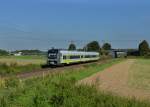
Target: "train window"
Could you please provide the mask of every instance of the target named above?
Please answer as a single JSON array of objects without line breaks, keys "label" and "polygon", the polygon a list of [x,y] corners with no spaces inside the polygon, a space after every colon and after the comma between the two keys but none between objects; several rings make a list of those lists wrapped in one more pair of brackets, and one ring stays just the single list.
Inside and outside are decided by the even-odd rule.
[{"label": "train window", "polygon": [[81,57],[79,56],[70,56],[70,59],[79,59]]},{"label": "train window", "polygon": [[99,57],[97,55],[85,55],[85,58],[92,58]]},{"label": "train window", "polygon": [[63,56],[63,59],[67,59],[67,57],[65,56]]},{"label": "train window", "polygon": [[85,55],[85,58],[90,58],[92,56],[88,55]]},{"label": "train window", "polygon": [[92,55],[93,58],[98,57],[96,55]]},{"label": "train window", "polygon": [[49,53],[48,56],[48,58],[53,59],[57,59],[57,54]]},{"label": "train window", "polygon": [[82,56],[81,54],[81,58],[84,58],[83,54]]}]

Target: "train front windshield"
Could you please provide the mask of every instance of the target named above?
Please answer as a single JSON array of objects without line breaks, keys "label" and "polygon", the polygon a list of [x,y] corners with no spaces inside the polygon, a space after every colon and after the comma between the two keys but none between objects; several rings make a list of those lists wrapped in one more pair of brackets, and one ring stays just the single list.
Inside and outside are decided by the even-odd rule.
[{"label": "train front windshield", "polygon": [[50,50],[48,52],[48,58],[51,59],[57,59],[58,50],[54,49]]}]

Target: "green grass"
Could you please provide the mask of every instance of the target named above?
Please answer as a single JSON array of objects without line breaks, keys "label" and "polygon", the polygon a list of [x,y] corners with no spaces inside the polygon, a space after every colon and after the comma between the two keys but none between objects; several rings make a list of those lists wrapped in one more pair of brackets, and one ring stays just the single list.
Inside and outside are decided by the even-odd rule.
[{"label": "green grass", "polygon": [[129,85],[133,87],[144,89],[150,90],[150,60],[148,59],[137,59],[135,63],[133,65],[130,70],[130,74]]},{"label": "green grass", "polygon": [[80,80],[87,77],[92,75],[105,69],[106,68],[107,68],[113,65],[122,61],[122,59],[114,59],[107,61],[102,64],[98,64],[94,63],[94,64],[85,65],[84,68],[77,70],[72,70],[71,73],[68,74],[69,79],[71,77],[72,79],[72,77],[76,79],[76,80]]},{"label": "green grass", "polygon": [[16,78],[10,78],[5,81],[5,83],[1,84],[0,93],[0,106],[3,107],[150,107],[150,103],[148,102],[140,102],[133,99],[127,99],[115,96],[98,91],[95,87],[96,86],[76,85],[77,81],[81,79],[91,75],[108,67],[116,63],[118,63],[122,60],[111,60],[106,63],[100,64],[91,64],[87,65],[82,68],[77,70],[78,71],[70,70],[67,72],[55,74],[40,78],[29,79],[24,81],[20,80]]}]

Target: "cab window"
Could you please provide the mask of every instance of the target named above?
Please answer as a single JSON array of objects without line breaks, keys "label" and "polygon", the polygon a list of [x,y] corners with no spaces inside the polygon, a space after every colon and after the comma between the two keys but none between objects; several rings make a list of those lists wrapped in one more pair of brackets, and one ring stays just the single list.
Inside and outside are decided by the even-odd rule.
[{"label": "cab window", "polygon": [[64,54],[63,59],[67,59],[67,58]]}]

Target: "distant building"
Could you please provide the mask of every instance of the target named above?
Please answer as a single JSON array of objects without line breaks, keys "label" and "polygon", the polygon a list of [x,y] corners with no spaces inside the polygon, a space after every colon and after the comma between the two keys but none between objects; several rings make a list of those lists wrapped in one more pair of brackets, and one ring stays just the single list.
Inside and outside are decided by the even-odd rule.
[{"label": "distant building", "polygon": [[114,49],[109,51],[109,55],[113,57],[114,58],[128,57],[127,56],[127,51],[125,50],[120,50]]},{"label": "distant building", "polygon": [[22,56],[22,52],[17,52],[19,53],[14,53],[14,56]]}]

